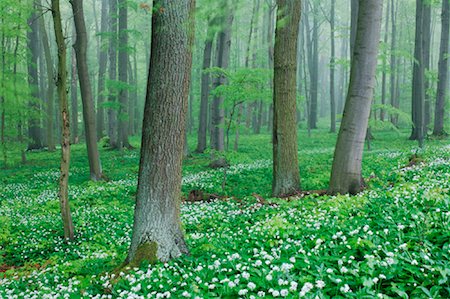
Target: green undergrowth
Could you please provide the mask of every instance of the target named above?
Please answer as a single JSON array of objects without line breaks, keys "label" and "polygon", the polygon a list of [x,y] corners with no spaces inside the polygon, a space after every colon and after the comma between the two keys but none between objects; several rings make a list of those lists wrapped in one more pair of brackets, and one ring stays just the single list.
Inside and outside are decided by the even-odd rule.
[{"label": "green undergrowth", "polygon": [[[225,199],[209,202],[183,203],[182,220],[191,254],[167,263],[150,266],[143,264],[125,273],[110,274],[124,261],[130,241],[139,157],[139,149],[120,152],[101,149],[102,164],[109,181],[89,183],[84,144],[73,146],[69,193],[76,232],[76,239],[69,244],[63,241],[57,194],[59,153],[35,152],[28,154],[29,164],[0,171],[0,298],[54,298],[57,294],[71,298],[183,298],[265,298],[269,297],[306,298],[450,298],[450,147],[447,140],[429,141],[425,150],[418,150],[415,142],[407,141],[407,133],[375,132],[371,151],[365,151],[363,171],[369,188],[355,196],[308,196],[304,198],[270,199],[271,179],[271,152],[270,135],[242,135],[240,151],[224,154],[231,166],[226,170],[208,168],[210,153],[192,154],[186,158],[183,169],[183,195],[194,189],[219,195]],[[319,129],[309,137],[304,133],[299,134],[299,155],[303,189],[318,190],[327,188],[336,136]],[[189,148],[194,151],[196,140],[189,137]],[[139,140],[132,139],[133,146],[139,145]],[[410,160],[413,155],[421,159]],[[223,189],[224,172],[226,181]]]}]

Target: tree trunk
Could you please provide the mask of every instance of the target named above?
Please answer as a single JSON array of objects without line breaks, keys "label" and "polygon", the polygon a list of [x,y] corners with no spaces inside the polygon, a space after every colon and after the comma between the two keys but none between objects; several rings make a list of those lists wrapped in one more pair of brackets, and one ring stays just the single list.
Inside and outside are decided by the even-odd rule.
[{"label": "tree trunk", "polygon": [[330,133],[336,133],[336,111],[335,88],[335,0],[331,0],[330,24],[331,38],[331,48],[330,71],[330,127]]},{"label": "tree trunk", "polygon": [[423,134],[423,138],[426,138],[430,121],[431,115],[431,99],[428,91],[430,87],[430,82],[425,74],[426,72],[430,70],[430,55],[431,37],[432,33],[431,28],[431,4],[424,2],[423,10],[423,31],[422,35],[423,45],[423,51],[424,85],[424,95]]},{"label": "tree trunk", "polygon": [[212,49],[213,41],[215,33],[214,27],[215,23],[215,19],[211,19],[208,23],[207,36],[205,43],[203,55],[203,60],[201,80],[201,100],[199,114],[199,121],[198,136],[196,152],[198,153],[202,153],[205,151],[207,144],[207,130],[208,112],[208,108],[210,85],[210,74],[204,71],[211,67]]},{"label": "tree trunk", "polygon": [[347,98],[345,105],[343,118],[335,150],[330,183],[329,189],[329,193],[334,194],[357,193],[363,188],[363,182],[361,173],[362,159],[365,139],[374,91],[378,49],[380,37],[383,4],[383,0],[375,0],[371,1],[360,1],[357,30],[352,62],[351,76]]},{"label": "tree trunk", "polygon": [[[397,65],[397,58],[395,54],[396,48],[397,39],[396,16],[396,8],[398,5],[398,0],[391,0],[391,45],[390,66],[391,70],[390,77],[390,103],[392,107],[399,108],[399,102],[397,96],[397,84],[396,75],[398,78]],[[390,115],[390,119],[393,125],[397,125],[398,119],[396,115]]]},{"label": "tree trunk", "polygon": [[[53,128],[54,92],[54,76],[53,63],[50,50],[49,41],[45,26],[44,15],[39,18],[39,24],[40,32],[44,53],[46,63],[47,79],[48,83],[47,88],[46,98],[47,102],[47,106],[46,113],[47,111],[46,124],[47,142],[47,146],[49,151],[55,151],[55,144]],[[37,3],[41,6],[41,0]]]},{"label": "tree trunk", "polygon": [[104,133],[104,125],[105,121],[103,104],[105,100],[104,91],[105,93],[105,76],[107,65],[107,52],[106,43],[107,39],[105,35],[108,30],[108,0],[102,0],[101,19],[100,33],[101,35],[100,39],[99,60],[98,80],[97,101],[97,118],[96,122],[97,128],[97,136],[100,140]]},{"label": "tree trunk", "polygon": [[28,47],[30,51],[30,57],[28,65],[28,81],[30,88],[32,98],[29,103],[29,107],[32,112],[29,118],[28,125],[28,131],[29,139],[28,150],[39,149],[43,147],[41,135],[40,120],[40,109],[39,88],[38,84],[39,80],[37,67],[38,63],[38,55],[39,57],[38,48],[39,41],[38,32],[38,22],[36,13],[32,13],[28,21],[28,23],[31,29],[27,34],[28,42]]},{"label": "tree trunk", "polygon": [[277,0],[278,7],[275,37],[274,58],[274,88],[273,99],[274,111],[273,134],[273,175],[272,192],[273,196],[279,196],[292,194],[300,189],[300,179],[298,161],[297,128],[296,125],[296,87],[298,35],[301,7],[301,0]]},{"label": "tree trunk", "polygon": [[90,178],[94,181],[102,180],[102,172],[97,143],[97,139],[95,123],[95,114],[90,80],[87,62],[87,36],[84,18],[83,7],[83,0],[71,0],[70,2],[72,6],[77,36],[74,46],[76,54],[77,67],[79,79],[82,100],[85,135],[90,171]]},{"label": "tree trunk", "polygon": [[[217,57],[216,66],[226,70],[229,64],[230,58],[231,34],[233,19],[232,9],[227,6],[224,8],[223,29],[217,34],[217,49],[216,53]],[[211,146],[211,148],[217,151],[224,151],[224,117],[223,98],[220,96],[215,96],[213,102],[212,127],[214,137]],[[226,83],[226,78],[223,74],[214,79],[214,89]]]},{"label": "tree trunk", "polygon": [[[193,19],[194,1],[190,0],[173,1],[167,0],[155,0],[154,4],[160,7],[164,7],[164,11],[155,11],[152,16],[152,44],[143,127],[141,155],[132,240],[127,259],[125,263],[131,266],[139,266],[141,261],[146,260],[152,263],[158,261],[165,261],[188,253],[181,226],[179,213],[183,148],[189,84],[191,69],[191,49],[193,32],[187,33],[186,28],[192,31]],[[190,17],[190,25],[186,26]]]},{"label": "tree trunk", "polygon": [[120,109],[119,110],[119,128],[118,148],[121,149],[124,147],[129,148],[130,146],[128,138],[129,133],[128,132],[128,76],[128,36],[127,32],[128,28],[128,17],[127,0],[119,0],[119,43],[118,66],[118,75],[121,86],[119,94]]},{"label": "tree trunk", "polygon": [[116,107],[117,101],[117,89],[113,86],[117,78],[117,34],[118,27],[117,16],[117,0],[110,0],[109,3],[110,34],[109,51],[109,79],[111,83],[109,87],[109,95],[108,100],[109,104],[108,113],[108,130],[109,144],[111,148],[116,148],[118,144],[117,125],[117,111]]},{"label": "tree trunk", "polygon": [[356,38],[358,22],[359,0],[351,0],[351,16],[350,37],[350,60],[352,59],[353,55],[355,42]]},{"label": "tree trunk", "polygon": [[[387,74],[386,75],[387,67],[387,57],[386,53],[384,53],[382,61],[383,61],[382,78],[382,83],[381,104],[385,106],[386,102]],[[385,16],[384,39],[385,50],[387,51],[388,37],[389,25],[389,0],[388,2]],[[381,108],[380,111],[380,120],[383,121],[385,120],[385,109]],[[393,0],[392,0],[390,1],[392,4]]]},{"label": "tree trunk", "polygon": [[413,126],[411,135],[409,139],[412,140],[418,140],[420,146],[423,146],[424,122],[424,100],[425,96],[424,83],[424,72],[423,49],[423,15],[424,7],[423,0],[416,0],[416,24],[415,43],[414,58],[415,60],[413,68],[413,78],[412,101],[412,116]]},{"label": "tree trunk", "polygon": [[61,156],[59,190],[60,207],[64,229],[64,235],[65,239],[73,240],[74,236],[74,225],[73,225],[68,197],[68,183],[69,175],[70,153],[70,137],[69,118],[68,103],[66,89],[67,74],[66,67],[66,53],[65,42],[62,30],[61,18],[59,0],[51,0],[55,34],[58,51],[58,67],[57,88],[61,114],[62,118],[62,133]]},{"label": "tree trunk", "polygon": [[[75,51],[72,47],[71,56],[71,89],[70,87],[71,93],[71,132],[71,144],[75,144],[79,142],[78,125],[78,82],[77,75],[76,58]],[[75,32],[75,28],[73,26],[73,40],[75,40],[76,36]]]},{"label": "tree trunk", "polygon": [[439,57],[438,70],[438,79],[437,94],[435,108],[435,115],[434,124],[433,135],[438,136],[443,136],[447,134],[444,130],[445,106],[446,97],[448,90],[448,71],[449,49],[449,27],[450,22],[449,21],[450,12],[449,5],[450,7],[449,1],[443,0],[442,3],[441,36]]}]

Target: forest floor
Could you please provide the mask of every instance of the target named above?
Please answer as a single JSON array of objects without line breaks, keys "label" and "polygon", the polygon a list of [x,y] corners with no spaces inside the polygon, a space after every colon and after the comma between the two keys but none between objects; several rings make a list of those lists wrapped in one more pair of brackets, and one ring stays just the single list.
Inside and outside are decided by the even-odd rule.
[{"label": "forest floor", "polygon": [[[165,264],[145,265],[117,275],[108,274],[125,259],[130,239],[139,157],[139,149],[119,152],[102,149],[101,155],[103,167],[109,181],[95,183],[89,182],[86,156],[84,145],[73,145],[69,192],[77,239],[69,244],[63,241],[57,194],[60,153],[34,152],[28,154],[29,164],[0,170],[0,298],[139,298],[264,298],[268,297],[309,298],[450,298],[450,147],[447,141],[428,141],[425,150],[417,150],[417,143],[407,140],[407,133],[376,131],[371,150],[364,153],[363,174],[368,180],[368,189],[355,196],[306,196],[302,198],[270,199],[271,181],[271,147],[269,135],[244,136],[238,153],[226,153],[229,163],[224,184],[224,171],[208,169],[209,154],[194,154],[186,159],[183,169],[183,197],[194,189],[219,197],[211,201],[182,203],[182,220],[191,254]],[[319,129],[309,137],[301,132],[299,139],[300,170],[303,190],[327,189],[336,135]],[[195,148],[195,138],[189,138],[190,149]],[[410,162],[413,155],[420,157]]]}]

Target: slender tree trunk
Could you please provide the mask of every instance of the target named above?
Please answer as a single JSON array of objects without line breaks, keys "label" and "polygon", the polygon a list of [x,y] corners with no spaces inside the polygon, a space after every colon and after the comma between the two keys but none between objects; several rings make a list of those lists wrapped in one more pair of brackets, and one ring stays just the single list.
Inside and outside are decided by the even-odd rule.
[{"label": "slender tree trunk", "polygon": [[[79,142],[78,123],[78,81],[75,50],[72,47],[71,54],[71,98],[71,144],[75,144]],[[75,28],[73,26],[73,39],[76,40]]]},{"label": "slender tree trunk", "polygon": [[[223,29],[217,34],[217,52],[216,50],[217,59],[216,66],[224,69],[228,68],[230,57],[231,35],[231,31],[233,20],[232,8],[226,6],[224,9],[223,25],[224,25]],[[215,96],[213,102],[212,127],[214,137],[211,146],[211,148],[217,151],[224,151],[224,117],[223,98],[219,96]],[[222,75],[214,79],[214,89],[226,83],[226,78]]]},{"label": "slender tree trunk", "polygon": [[446,95],[448,94],[448,71],[449,49],[449,27],[450,22],[449,21],[450,12],[449,5],[450,7],[449,1],[443,0],[442,7],[441,30],[441,36],[439,57],[438,70],[438,81],[436,102],[435,109],[435,115],[434,124],[433,135],[438,136],[443,136],[447,134],[444,130],[445,108]]},{"label": "slender tree trunk", "polygon": [[355,42],[356,38],[358,22],[359,0],[351,0],[351,16],[350,37],[350,60],[352,59],[353,55]]},{"label": "slender tree trunk", "polygon": [[[47,106],[46,113],[47,113],[46,120],[47,146],[49,151],[55,151],[55,144],[53,128],[54,106],[54,72],[53,65],[47,32],[45,26],[45,22],[43,14],[39,19],[39,24],[40,34],[42,42],[46,64],[47,78],[48,83],[47,88],[46,98],[47,102]],[[41,6],[41,1],[39,0],[38,4]]]},{"label": "slender tree trunk", "polygon": [[[397,38],[396,17],[396,8],[398,4],[398,0],[391,0],[391,44],[390,67],[391,71],[390,76],[390,103],[392,107],[398,108],[397,89],[396,77],[398,77],[397,64],[397,59],[395,51],[396,51]],[[396,115],[390,115],[390,119],[393,125],[397,125],[398,120]]]},{"label": "slender tree trunk", "polygon": [[30,59],[28,65],[28,81],[30,88],[32,98],[29,103],[30,110],[32,111],[28,121],[28,132],[29,138],[28,149],[30,150],[43,148],[41,135],[40,118],[41,113],[40,109],[39,88],[38,84],[39,80],[37,67],[38,63],[39,50],[38,47],[39,42],[38,31],[38,22],[36,13],[32,13],[28,21],[28,23],[31,29],[27,34],[28,42],[28,47],[30,50]]},{"label": "slender tree trunk", "polygon": [[[274,4],[272,0],[270,0],[269,3],[269,19],[267,33],[268,55],[268,67],[269,69],[273,69],[274,61],[274,32],[275,30],[274,25],[276,8],[276,4]],[[271,103],[268,110],[268,131],[272,133],[273,127],[273,103]],[[271,81],[270,84],[271,89],[273,89],[273,81]]]},{"label": "slender tree trunk", "polygon": [[432,20],[431,19],[431,4],[424,2],[423,11],[423,31],[422,35],[423,49],[424,86],[424,95],[423,134],[423,138],[427,137],[428,127],[430,122],[431,116],[431,99],[429,93],[430,83],[425,73],[429,71],[430,67],[430,54],[431,38],[432,34],[431,27]]},{"label": "slender tree trunk", "polygon": [[374,91],[378,49],[380,37],[383,4],[383,0],[374,0],[372,1],[360,1],[357,30],[352,62],[351,75],[348,94],[344,109],[344,113],[335,150],[330,183],[329,189],[329,193],[333,194],[340,193],[357,193],[362,189],[363,183],[361,172],[362,160],[365,139]]},{"label": "slender tree trunk", "polygon": [[[109,51],[109,79],[111,83],[117,81],[117,38],[118,40],[117,32],[118,28],[117,15],[117,0],[110,0],[109,3],[110,34]],[[117,111],[116,107],[117,99],[117,89],[110,83],[109,90],[109,95],[108,102],[109,100],[108,117],[108,131],[109,143],[111,148],[115,148],[118,146],[117,123]]]},{"label": "slender tree trunk", "polygon": [[330,71],[330,122],[331,120],[330,127],[330,132],[335,134],[336,130],[336,111],[335,88],[335,0],[331,0],[330,24],[331,38],[330,40],[331,44],[331,48]]},{"label": "slender tree trunk", "polygon": [[278,7],[275,37],[274,58],[274,90],[273,97],[274,111],[273,134],[273,177],[272,190],[273,196],[279,196],[292,194],[300,189],[300,179],[298,161],[297,128],[296,125],[296,87],[298,35],[301,7],[301,0],[277,0]]},{"label": "slender tree trunk", "polygon": [[87,62],[87,36],[84,18],[83,7],[83,0],[71,0],[70,2],[72,6],[77,36],[74,46],[76,57],[80,88],[82,99],[85,136],[89,162],[91,180],[97,181],[102,179],[102,172],[100,159],[98,150],[95,120],[95,114],[92,93],[91,84],[89,78],[89,74]]},{"label": "slender tree trunk", "polygon": [[105,121],[103,104],[105,100],[104,91],[105,93],[105,75],[107,67],[107,60],[108,56],[106,44],[107,39],[105,35],[108,30],[108,0],[102,0],[101,19],[100,33],[101,35],[100,39],[99,60],[98,80],[97,103],[97,117],[96,121],[97,127],[97,137],[100,138],[104,135],[104,125]]},{"label": "slender tree trunk", "polygon": [[424,100],[425,96],[424,83],[424,72],[423,49],[423,15],[424,7],[423,0],[416,0],[416,22],[415,45],[414,56],[415,60],[413,68],[413,78],[412,101],[412,116],[413,126],[410,140],[418,140],[420,146],[423,146],[424,122]]},{"label": "slender tree trunk", "polygon": [[[386,75],[387,69],[387,54],[383,55],[383,60],[382,81],[382,87],[381,100],[381,104],[384,105],[386,104],[387,74]],[[388,2],[388,9],[386,9],[385,19],[384,36],[384,43],[386,47],[388,43],[389,19],[389,3],[393,3],[393,0],[389,1]],[[385,120],[385,109],[381,108],[380,111],[380,120],[383,121]],[[387,50],[387,47],[384,48]]]},{"label": "slender tree trunk", "polygon": [[[154,12],[152,16],[152,46],[145,109],[137,196],[134,217],[133,235],[126,263],[131,266],[138,266],[143,259],[152,263],[158,261],[165,261],[188,253],[181,226],[179,213],[181,181],[181,171],[183,152],[186,113],[191,67],[191,48],[194,32],[188,33],[186,29],[192,30],[193,19],[187,27],[189,17],[193,18],[193,13],[195,5],[194,1],[188,0],[173,1],[167,0],[155,0],[154,4],[165,8],[163,12],[159,11]],[[163,163],[167,167],[160,167]]]},{"label": "slender tree trunk", "polygon": [[70,240],[74,239],[74,225],[73,225],[68,197],[68,186],[70,157],[70,137],[69,118],[68,103],[66,89],[67,74],[66,67],[66,53],[65,42],[62,30],[61,16],[60,11],[59,0],[51,0],[55,34],[58,51],[58,65],[57,88],[61,114],[62,116],[62,134],[60,175],[59,186],[59,192],[60,206],[64,230],[64,238]]},{"label": "slender tree trunk", "polygon": [[214,26],[215,24],[215,19],[210,19],[208,23],[207,37],[205,41],[203,56],[203,60],[201,80],[201,99],[199,115],[199,121],[198,136],[196,152],[198,153],[202,153],[205,151],[207,144],[207,132],[208,110],[209,97],[210,83],[211,78],[209,73],[205,72],[205,70],[211,67],[212,51],[213,41],[215,34]]},{"label": "slender tree trunk", "polygon": [[120,104],[119,115],[119,131],[118,146],[120,150],[124,147],[129,148],[130,146],[128,138],[129,133],[128,132],[128,76],[128,36],[127,32],[128,28],[128,15],[127,0],[119,0],[119,43],[118,66],[118,76],[122,86],[119,93],[119,100]]}]

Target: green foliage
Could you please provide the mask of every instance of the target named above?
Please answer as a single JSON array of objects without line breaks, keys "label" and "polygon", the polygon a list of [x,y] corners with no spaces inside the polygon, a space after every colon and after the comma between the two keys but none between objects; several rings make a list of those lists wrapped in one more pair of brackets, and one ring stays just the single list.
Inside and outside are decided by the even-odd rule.
[{"label": "green foliage", "polygon": [[[431,141],[426,150],[419,151],[421,162],[408,166],[411,153],[416,152],[415,142],[407,141],[407,132],[394,133],[382,131],[373,142],[373,151],[364,154],[363,174],[370,179],[367,190],[355,196],[309,196],[284,200],[270,198],[271,164],[270,135],[243,136],[242,152],[226,155],[231,165],[227,171],[227,193],[237,198],[195,203],[183,203],[181,213],[191,254],[163,264],[138,263],[125,273],[108,274],[124,261],[130,241],[139,154],[137,149],[121,153],[102,150],[104,168],[111,180],[107,182],[88,182],[87,162],[83,145],[74,145],[70,181],[70,198],[76,230],[76,241],[66,244],[62,237],[57,195],[58,166],[56,153],[30,153],[30,165],[5,171],[0,183],[0,231],[1,269],[7,269],[0,285],[0,296],[27,294],[36,291],[38,297],[66,294],[71,298],[85,298],[109,294],[114,298],[140,296],[154,297],[169,291],[174,299],[189,296],[235,298],[265,293],[259,297],[269,297],[282,292],[286,298],[298,298],[301,292],[308,298],[374,298],[381,294],[386,298],[447,298],[450,272],[448,213],[450,190],[450,148],[442,141]],[[305,132],[300,132],[300,160],[303,189],[326,189],[335,138],[322,138],[326,130],[321,130],[308,139]],[[184,162],[183,188],[187,193],[191,186],[220,196],[223,170],[208,171],[209,154],[194,155]],[[257,200],[253,193],[259,193],[265,201]],[[195,140],[189,138],[189,144],[195,144]]]}]

